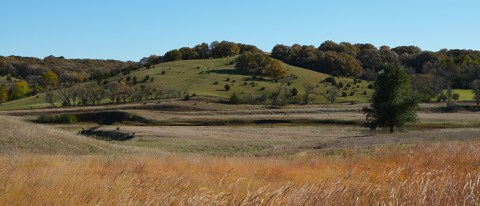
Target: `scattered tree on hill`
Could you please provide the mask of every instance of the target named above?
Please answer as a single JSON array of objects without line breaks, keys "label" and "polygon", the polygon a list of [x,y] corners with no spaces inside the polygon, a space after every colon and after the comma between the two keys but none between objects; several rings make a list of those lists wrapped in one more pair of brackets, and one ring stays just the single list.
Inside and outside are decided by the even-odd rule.
[{"label": "scattered tree on hill", "polygon": [[[73,106],[72,100],[71,99],[74,93],[74,91],[71,85],[63,84],[62,84],[58,90],[58,92],[59,96],[62,101],[62,105],[67,106]],[[47,98],[47,102],[49,102]]]},{"label": "scattered tree on hill", "polygon": [[194,49],[187,47],[183,47],[179,49],[179,50],[181,54],[181,58],[184,60],[188,60],[197,59],[199,55]]},{"label": "scattered tree on hill", "polygon": [[169,51],[165,53],[164,57],[166,62],[171,61],[175,61],[182,60],[182,54],[179,50],[175,49],[170,51]]},{"label": "scattered tree on hill", "polygon": [[97,85],[93,85],[88,88],[88,91],[92,105],[94,105],[98,103],[102,100],[105,94],[105,90]]},{"label": "scattered tree on hill", "polygon": [[208,44],[207,43],[204,43],[196,45],[193,49],[198,55],[198,58],[203,59],[208,59],[210,56],[210,49]]},{"label": "scattered tree on hill", "polygon": [[339,89],[335,86],[331,87],[326,90],[326,93],[322,94],[326,99],[326,101],[333,104],[334,103],[335,103],[339,94]]},{"label": "scattered tree on hill", "polygon": [[56,107],[55,103],[56,99],[55,101],[55,95],[53,91],[47,91],[45,94],[45,100],[48,101],[46,102],[50,104],[52,108],[55,108]]},{"label": "scattered tree on hill", "polygon": [[256,53],[246,52],[237,58],[235,67],[240,73],[247,74],[254,76],[258,75],[261,76],[267,76],[274,80],[279,80],[285,76],[285,72],[281,65],[278,61],[272,59],[267,55],[260,53]]},{"label": "scattered tree on hill", "polygon": [[210,44],[210,49],[211,53],[214,58],[220,58],[234,56],[240,54],[240,48],[237,43],[225,41],[217,42],[219,41],[215,41]]},{"label": "scattered tree on hill", "polygon": [[477,106],[480,106],[480,79],[478,79],[473,81],[471,86],[473,94],[474,94],[474,98],[476,102]]},{"label": "scattered tree on hill", "polygon": [[42,75],[42,79],[44,82],[44,86],[50,88],[55,88],[58,84],[58,75],[55,73],[49,70],[49,71],[43,73]]},{"label": "scattered tree on hill", "polygon": [[310,95],[313,94],[315,87],[313,84],[306,82],[306,84],[305,82],[303,86],[304,88],[304,95],[303,99],[302,104],[306,105],[309,104],[310,100]]},{"label": "scattered tree on hill", "polygon": [[382,66],[375,83],[375,90],[372,98],[370,107],[366,107],[362,110],[366,115],[366,121],[365,125],[375,130],[378,127],[386,127],[390,129],[390,133],[394,133],[394,127],[402,127],[405,123],[415,121],[416,119],[416,114],[417,102],[415,98],[410,95],[410,79],[404,68],[395,64],[387,64]]},{"label": "scattered tree on hill", "polygon": [[229,99],[229,103],[231,104],[235,104],[239,103],[240,99],[239,101],[239,97],[236,93],[232,93],[232,94]]},{"label": "scattered tree on hill", "polygon": [[30,90],[30,89],[27,82],[23,81],[18,81],[20,82],[15,82],[11,88],[9,95],[9,99],[12,100],[18,99],[21,98],[26,97]]},{"label": "scattered tree on hill", "polygon": [[4,103],[8,101],[8,96],[9,96],[8,94],[9,90],[8,86],[4,84],[0,84],[0,104]]}]

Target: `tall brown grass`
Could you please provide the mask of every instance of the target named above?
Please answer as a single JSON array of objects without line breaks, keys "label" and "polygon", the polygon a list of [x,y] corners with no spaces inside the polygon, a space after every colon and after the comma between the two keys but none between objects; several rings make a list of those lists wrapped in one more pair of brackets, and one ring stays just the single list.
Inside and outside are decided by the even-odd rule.
[{"label": "tall brown grass", "polygon": [[132,151],[131,149],[120,146],[107,143],[82,136],[78,136],[67,132],[54,129],[54,128],[43,125],[39,125],[24,121],[21,118],[9,116],[0,116],[0,154],[28,153],[49,154],[99,154],[120,153],[124,153]]},{"label": "tall brown grass", "polygon": [[380,149],[367,153],[346,153],[342,156],[305,155],[288,158],[221,157],[178,155],[99,155],[81,156],[59,155],[0,155],[0,205],[182,205],[372,205],[382,204],[409,205],[479,205],[480,198],[480,142],[451,142],[392,149]]}]

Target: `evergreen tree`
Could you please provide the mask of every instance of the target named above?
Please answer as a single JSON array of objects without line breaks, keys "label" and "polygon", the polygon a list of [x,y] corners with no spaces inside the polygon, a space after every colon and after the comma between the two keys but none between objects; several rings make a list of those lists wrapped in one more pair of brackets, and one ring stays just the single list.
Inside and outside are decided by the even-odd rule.
[{"label": "evergreen tree", "polygon": [[409,77],[404,68],[396,64],[384,64],[381,68],[374,86],[374,93],[371,100],[371,107],[366,107],[362,110],[366,115],[366,122],[365,126],[375,129],[378,127],[389,128],[391,133],[393,133],[395,127],[402,127],[407,122],[412,122],[416,120],[416,109],[418,104],[415,98],[410,95],[410,82]]}]

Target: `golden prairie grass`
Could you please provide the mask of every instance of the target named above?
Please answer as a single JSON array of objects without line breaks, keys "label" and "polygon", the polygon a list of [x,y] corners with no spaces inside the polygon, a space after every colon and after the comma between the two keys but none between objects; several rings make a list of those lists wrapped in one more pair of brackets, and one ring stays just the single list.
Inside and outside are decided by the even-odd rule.
[{"label": "golden prairie grass", "polygon": [[376,205],[381,204],[392,205],[479,205],[480,159],[480,142],[452,142],[438,144],[428,144],[410,147],[379,149],[370,153],[357,153],[341,156],[331,156],[305,155],[288,158],[224,157],[177,155],[94,155],[80,156],[58,155],[0,155],[0,205],[173,205]]},{"label": "golden prairie grass", "polygon": [[126,152],[130,150],[121,146],[114,145],[84,137],[75,135],[64,131],[57,130],[47,126],[35,124],[23,121],[19,117],[5,116],[0,116],[0,154],[25,153],[25,152],[43,154],[78,154],[119,153]]}]

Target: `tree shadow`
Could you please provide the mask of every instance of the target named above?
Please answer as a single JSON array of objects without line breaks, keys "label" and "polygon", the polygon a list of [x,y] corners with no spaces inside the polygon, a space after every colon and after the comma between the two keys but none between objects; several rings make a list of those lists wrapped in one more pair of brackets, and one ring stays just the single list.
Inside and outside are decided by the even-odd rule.
[{"label": "tree shadow", "polygon": [[214,70],[210,70],[208,71],[209,73],[222,74],[239,74],[236,70],[228,69],[218,69]]}]

